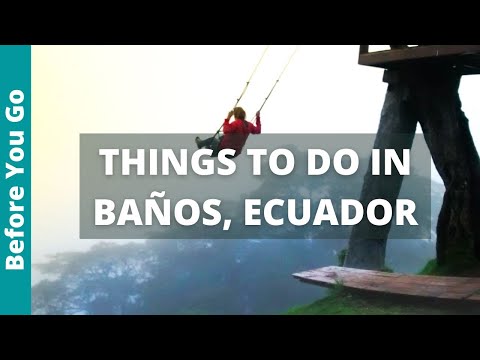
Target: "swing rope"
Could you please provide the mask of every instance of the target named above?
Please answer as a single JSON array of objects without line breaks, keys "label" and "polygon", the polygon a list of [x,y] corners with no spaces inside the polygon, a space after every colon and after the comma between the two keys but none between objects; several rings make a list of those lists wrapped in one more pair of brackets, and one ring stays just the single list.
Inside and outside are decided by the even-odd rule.
[{"label": "swing rope", "polygon": [[264,50],[260,59],[256,65],[253,71],[244,88],[240,96],[235,104],[233,108],[237,107],[237,106],[245,93],[251,81],[251,80],[256,72],[266,53],[270,46],[269,44]]},{"label": "swing rope", "polygon": [[[290,56],[287,62],[273,86],[262,104],[260,108],[257,112],[261,111],[271,95],[291,62],[292,59],[298,50],[299,46],[296,46],[295,49]],[[246,84],[243,90],[234,107],[235,108],[238,104],[245,93],[248,87],[253,76],[256,72],[266,53],[270,46],[269,44],[264,51],[259,61],[255,67],[253,72]],[[223,127],[223,123],[215,134],[212,139],[216,137],[219,133]],[[252,123],[256,116],[251,120]]]},{"label": "swing rope", "polygon": [[[269,44],[264,50],[250,77],[247,81],[243,90],[241,94],[237,100],[233,108],[237,107],[237,106],[244,95],[251,81],[264,57],[270,46]],[[216,137],[218,135],[221,130],[223,126],[223,124],[222,124],[215,134],[214,137]]]},{"label": "swing rope", "polygon": [[[288,61],[277,79],[274,84],[272,88],[268,94],[260,108],[257,112],[260,112],[263,108],[265,104],[271,95],[282,76],[291,62],[292,59],[298,50],[299,46],[296,46],[295,50],[292,53],[288,60]],[[251,120],[253,121],[255,118],[255,117]]]}]

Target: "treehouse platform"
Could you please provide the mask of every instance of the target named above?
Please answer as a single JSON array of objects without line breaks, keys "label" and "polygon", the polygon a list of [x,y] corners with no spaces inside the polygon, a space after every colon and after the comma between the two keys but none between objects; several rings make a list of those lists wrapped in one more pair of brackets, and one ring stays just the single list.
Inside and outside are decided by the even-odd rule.
[{"label": "treehouse platform", "polygon": [[467,75],[480,74],[480,45],[420,45],[413,47],[408,47],[405,45],[395,45],[395,47],[402,47],[389,50],[369,52],[370,45],[360,45],[359,64],[363,65],[389,69],[394,69],[406,65],[415,63],[434,64],[442,63],[449,64],[458,68],[462,75]]}]

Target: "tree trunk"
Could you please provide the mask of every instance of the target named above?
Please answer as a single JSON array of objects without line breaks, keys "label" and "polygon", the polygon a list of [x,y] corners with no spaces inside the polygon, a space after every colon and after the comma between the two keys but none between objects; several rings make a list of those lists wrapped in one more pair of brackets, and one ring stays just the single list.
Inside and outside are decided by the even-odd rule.
[{"label": "tree trunk", "polygon": [[[389,85],[374,148],[411,147],[417,121],[421,124],[426,141],[437,169],[444,182],[446,190],[437,225],[437,260],[439,264],[454,267],[467,267],[480,259],[480,222],[476,217],[480,212],[480,161],[468,125],[468,120],[462,111],[458,91],[461,77],[452,66],[429,65],[423,66],[412,66],[384,73]],[[352,229],[345,266],[369,269],[381,269],[384,265],[386,243],[391,226],[374,227],[365,220]],[[364,204],[376,198],[385,198],[391,202],[397,199],[402,181],[400,176],[385,177],[379,176],[371,176],[369,171],[365,177],[360,200]],[[403,137],[401,143],[396,142],[395,134],[407,134],[412,137]]]},{"label": "tree trunk", "polygon": [[437,225],[437,264],[446,265],[453,269],[466,268],[475,263],[475,259],[480,259],[480,222],[478,218],[480,203],[480,161],[469,129],[468,120],[461,109],[461,103],[458,92],[461,76],[453,67],[439,66],[420,69],[412,77],[415,88],[415,103],[420,115],[419,119],[435,165],[445,185],[446,189]]},{"label": "tree trunk", "polygon": [[[411,149],[417,124],[416,114],[409,101],[410,91],[407,83],[398,82],[398,73],[386,71],[384,81],[389,83],[374,147],[383,153],[383,149],[397,149],[397,153],[401,156],[403,149]],[[345,265],[349,267],[375,270],[382,269],[385,261],[386,243],[390,229],[390,224],[380,227],[374,226],[365,218],[352,229]],[[371,158],[369,167],[364,179],[360,200],[364,207],[371,201],[378,198],[384,199],[394,205],[401,188],[403,177],[397,173],[392,172],[392,176],[372,176],[371,171]]]}]

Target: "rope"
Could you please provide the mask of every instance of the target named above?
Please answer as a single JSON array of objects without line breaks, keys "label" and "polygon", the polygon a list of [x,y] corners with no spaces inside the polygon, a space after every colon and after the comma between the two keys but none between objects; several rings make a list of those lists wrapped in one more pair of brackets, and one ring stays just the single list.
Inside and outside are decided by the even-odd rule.
[{"label": "rope", "polygon": [[[258,68],[264,57],[270,46],[269,44],[264,50],[260,58],[260,59],[254,68],[252,73],[250,77],[247,81],[245,86],[241,94],[237,100],[233,108],[237,107],[237,106],[245,93],[252,79]],[[221,130],[223,126],[223,122],[222,124],[215,134],[214,137],[216,137],[219,133]]]},{"label": "rope", "polygon": [[[299,46],[296,46],[295,49],[290,56],[287,62],[274,84],[261,106],[257,112],[261,111],[277,85],[291,62],[292,59],[298,50]],[[241,94],[236,103],[234,109],[238,104],[245,93],[248,87],[253,76],[256,72],[266,53],[270,46],[269,44],[264,51],[259,61],[255,67]],[[212,139],[216,137],[222,129],[223,123],[215,134]],[[256,118],[256,114],[252,119],[251,122]]]},{"label": "rope", "polygon": [[264,50],[260,59],[256,65],[253,71],[244,88],[241,94],[237,100],[233,108],[237,107],[237,106],[245,93],[251,81],[251,80],[256,72],[266,53],[270,46],[269,44]]},{"label": "rope", "polygon": [[272,88],[265,99],[263,103],[258,111],[261,111],[278,83],[280,80],[285,71],[291,62],[292,59],[298,50],[299,46],[296,46],[295,50],[292,53],[288,60],[288,61],[277,79],[274,84]]}]

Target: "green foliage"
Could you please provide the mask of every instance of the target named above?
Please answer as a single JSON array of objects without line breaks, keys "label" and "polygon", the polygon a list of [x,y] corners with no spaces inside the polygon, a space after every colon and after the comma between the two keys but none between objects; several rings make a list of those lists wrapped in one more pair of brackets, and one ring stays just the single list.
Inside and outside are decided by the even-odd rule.
[{"label": "green foliage", "polygon": [[[338,252],[337,255],[338,266],[339,266],[343,267],[345,263],[346,258],[348,253],[348,249],[346,248]],[[395,272],[390,267],[386,266],[379,270],[381,271],[391,273]]]},{"label": "green foliage", "polygon": [[380,271],[388,273],[394,273],[394,270],[386,265],[381,269],[380,270]]},{"label": "green foliage", "polygon": [[292,308],[286,313],[289,315],[376,315],[397,314],[401,314],[403,310],[401,306],[370,301],[366,298],[343,289],[341,290],[337,288],[333,291],[325,298],[307,306],[300,306]]},{"label": "green foliage", "polygon": [[460,304],[436,303],[430,300],[426,301],[415,299],[389,295],[377,294],[354,292],[344,289],[340,292],[337,288],[325,298],[308,305],[293,307],[287,311],[286,315],[437,315],[460,314],[480,314],[480,306],[476,305]]},{"label": "green foliage", "polygon": [[436,259],[431,259],[433,260],[428,261],[426,265],[424,267],[418,274],[421,275],[440,275],[439,272],[439,268],[437,264]]},{"label": "green foliage", "polygon": [[478,276],[480,267],[480,263],[466,259],[463,261],[459,261],[455,263],[444,265],[443,266],[439,265],[435,259],[429,261],[419,273],[419,275],[425,275],[448,276]]},{"label": "green foliage", "polygon": [[337,254],[338,266],[344,266],[348,251],[348,249],[346,248],[344,249],[343,249]]}]

